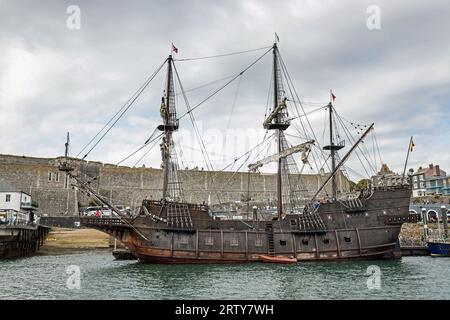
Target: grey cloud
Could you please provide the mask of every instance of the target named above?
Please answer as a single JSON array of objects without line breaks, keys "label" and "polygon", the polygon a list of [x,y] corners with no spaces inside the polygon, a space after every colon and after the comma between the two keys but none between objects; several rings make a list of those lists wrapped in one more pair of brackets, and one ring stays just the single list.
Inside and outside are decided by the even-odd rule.
[{"label": "grey cloud", "polygon": [[[0,1],[0,68],[5,71],[0,77],[0,117],[10,120],[4,124],[0,152],[44,156],[61,155],[65,131],[71,131],[74,151],[79,150],[103,125],[166,57],[173,41],[180,50],[179,57],[203,56],[270,45],[275,31],[281,36],[280,49],[302,100],[327,102],[330,87],[338,97],[337,108],[344,117],[362,123],[376,122],[379,142],[385,160],[397,171],[401,170],[409,135],[415,135],[416,149],[410,165],[425,165],[429,162],[439,162],[450,170],[450,158],[436,155],[441,150],[450,148],[450,143],[444,133],[449,130],[450,41],[448,37],[450,9],[445,0],[421,1],[304,1],[230,1],[222,2],[198,1],[77,1],[82,13],[82,29],[71,31],[66,28],[66,8],[74,1]],[[131,110],[90,158],[108,162],[117,161],[137,147],[148,137],[158,120],[158,107],[164,81],[162,73]],[[270,54],[243,77],[232,119],[234,128],[261,128],[270,77]],[[188,89],[238,72],[263,52],[257,52],[229,58],[207,61],[177,63],[184,85]],[[195,113],[197,120],[208,127],[225,131],[238,83],[233,83],[218,96],[199,108]],[[371,31],[366,28],[366,7],[374,4],[381,7],[382,30]],[[215,86],[188,93],[192,106]],[[323,117],[313,117],[312,125],[322,131]],[[158,149],[146,161],[158,167]],[[188,120],[181,124],[187,129],[192,129]],[[179,99],[179,110],[185,108]],[[353,158],[350,163],[359,167]]]}]

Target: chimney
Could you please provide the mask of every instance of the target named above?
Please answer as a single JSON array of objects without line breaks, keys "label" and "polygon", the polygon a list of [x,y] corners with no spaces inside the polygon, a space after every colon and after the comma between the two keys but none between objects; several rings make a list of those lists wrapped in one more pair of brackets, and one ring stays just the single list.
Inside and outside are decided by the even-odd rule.
[{"label": "chimney", "polygon": [[439,176],[440,174],[440,170],[439,165],[436,165],[435,167],[436,175]]},{"label": "chimney", "polygon": [[433,169],[433,164],[429,164],[429,169],[433,170],[431,169]]}]

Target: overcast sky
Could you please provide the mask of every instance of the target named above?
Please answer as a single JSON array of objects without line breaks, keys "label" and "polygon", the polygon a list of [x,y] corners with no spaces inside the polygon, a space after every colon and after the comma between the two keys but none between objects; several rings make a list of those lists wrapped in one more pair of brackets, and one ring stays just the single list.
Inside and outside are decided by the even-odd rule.
[{"label": "overcast sky", "polygon": [[[1,121],[0,153],[48,157],[63,155],[66,131],[71,131],[71,154],[76,155],[167,56],[172,42],[179,48],[175,58],[199,57],[269,46],[274,42],[274,32],[278,33],[280,50],[301,99],[308,102],[328,103],[330,88],[337,97],[336,108],[342,116],[351,121],[363,124],[374,122],[382,159],[395,171],[402,172],[409,138],[413,134],[416,147],[410,157],[409,168],[434,162],[450,173],[450,6],[447,0],[437,1],[406,0],[372,1],[165,1],[0,1],[0,116]],[[271,58],[270,53],[217,96],[196,109],[194,113],[216,170],[223,167],[243,150],[255,145],[264,133],[262,129],[270,78]],[[86,159],[115,163],[143,144],[159,122],[159,104],[164,82],[164,69],[124,117]],[[186,90],[238,73],[265,51],[257,51],[225,58],[175,62]],[[181,141],[184,166],[202,166],[198,144],[187,138]],[[210,92],[222,85],[223,81],[188,93],[189,102],[194,105]],[[223,137],[246,129],[250,133],[240,150],[235,143],[225,142]],[[136,165],[159,167],[159,151],[156,147]],[[75,16],[66,9],[71,5],[77,5],[81,12],[79,29],[69,29],[66,22]],[[324,112],[310,118],[318,136],[323,136]],[[193,136],[192,125],[186,116],[181,122],[183,137]],[[373,4],[380,9],[379,29],[373,29],[374,17]],[[124,163],[131,166],[142,157],[142,153]],[[187,109],[179,96],[178,108],[180,114]],[[307,110],[314,110],[314,104],[304,105]],[[349,161],[357,167],[357,158]]]}]

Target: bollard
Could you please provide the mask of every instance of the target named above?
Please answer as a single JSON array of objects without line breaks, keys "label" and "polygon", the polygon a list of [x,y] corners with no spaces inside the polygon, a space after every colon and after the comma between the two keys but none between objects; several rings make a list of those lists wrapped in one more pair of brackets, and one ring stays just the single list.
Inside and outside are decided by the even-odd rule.
[{"label": "bollard", "polygon": [[426,208],[421,208],[422,213],[422,217],[424,232],[424,240],[427,241],[428,241],[428,217],[426,212]]},{"label": "bollard", "polygon": [[448,237],[448,226],[447,209],[445,205],[441,206],[441,217],[443,224],[444,234],[444,238],[447,239]]}]

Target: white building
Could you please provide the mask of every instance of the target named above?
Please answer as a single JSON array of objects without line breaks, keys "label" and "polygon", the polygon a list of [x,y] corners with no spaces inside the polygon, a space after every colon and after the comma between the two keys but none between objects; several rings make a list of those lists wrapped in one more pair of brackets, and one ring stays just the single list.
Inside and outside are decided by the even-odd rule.
[{"label": "white building", "polygon": [[27,223],[31,220],[29,219],[34,217],[33,211],[36,209],[32,203],[31,195],[7,184],[0,180],[0,223]]}]

